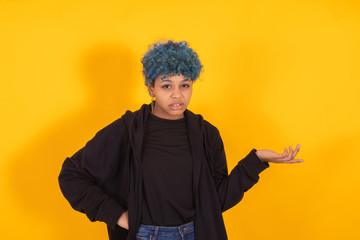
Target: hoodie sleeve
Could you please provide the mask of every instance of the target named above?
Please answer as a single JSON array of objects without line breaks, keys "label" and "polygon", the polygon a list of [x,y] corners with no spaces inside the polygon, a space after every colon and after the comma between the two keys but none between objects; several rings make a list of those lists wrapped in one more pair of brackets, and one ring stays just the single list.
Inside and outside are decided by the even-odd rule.
[{"label": "hoodie sleeve", "polygon": [[121,169],[117,164],[124,160],[119,156],[123,156],[126,149],[124,138],[126,129],[121,118],[97,133],[93,139],[89,141],[86,145],[71,157],[67,158],[64,162],[58,178],[61,191],[72,207],[76,210],[85,213],[91,221],[102,221],[106,223],[112,228],[116,227],[118,219],[126,209],[120,203],[107,193],[109,179],[119,173],[117,169]]},{"label": "hoodie sleeve", "polygon": [[228,172],[226,158],[223,143],[218,130],[214,126],[209,135],[210,136],[211,148],[206,150],[210,152],[212,165],[212,174],[216,187],[220,204],[222,211],[225,211],[239,203],[243,197],[244,193],[250,189],[259,179],[259,174],[270,165],[261,161],[256,154],[256,149],[254,149],[233,168],[229,175]]}]

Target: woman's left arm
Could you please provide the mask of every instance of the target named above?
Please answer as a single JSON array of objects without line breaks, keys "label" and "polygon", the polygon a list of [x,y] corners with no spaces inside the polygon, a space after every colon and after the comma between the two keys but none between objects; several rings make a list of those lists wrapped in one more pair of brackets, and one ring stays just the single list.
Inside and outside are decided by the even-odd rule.
[{"label": "woman's left arm", "polygon": [[270,150],[258,150],[254,149],[232,169],[231,173],[228,175],[225,153],[222,141],[220,135],[217,130],[217,134],[213,137],[212,151],[214,159],[213,160],[213,177],[216,187],[222,212],[236,205],[242,199],[245,192],[258,182],[259,178],[259,174],[269,166],[268,162],[279,163],[293,163],[304,162],[300,159],[295,159],[296,154],[299,152],[300,146],[299,144],[293,152],[291,145],[288,152],[286,148],[284,153],[280,154]]}]

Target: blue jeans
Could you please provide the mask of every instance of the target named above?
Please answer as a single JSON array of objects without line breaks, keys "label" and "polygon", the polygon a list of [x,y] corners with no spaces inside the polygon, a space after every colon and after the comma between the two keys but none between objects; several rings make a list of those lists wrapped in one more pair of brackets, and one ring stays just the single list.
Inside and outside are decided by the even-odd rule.
[{"label": "blue jeans", "polygon": [[143,223],[140,227],[136,237],[137,240],[193,240],[195,239],[194,234],[194,225],[193,221],[188,223],[184,224],[177,227],[165,227],[159,226],[143,225]]}]

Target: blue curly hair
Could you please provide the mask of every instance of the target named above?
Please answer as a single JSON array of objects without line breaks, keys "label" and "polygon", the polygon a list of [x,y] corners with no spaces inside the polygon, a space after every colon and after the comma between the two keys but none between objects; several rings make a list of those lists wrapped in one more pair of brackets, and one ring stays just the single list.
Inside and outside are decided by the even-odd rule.
[{"label": "blue curly hair", "polygon": [[157,77],[161,74],[163,74],[163,80],[169,74],[173,75],[175,74],[179,75],[181,74],[185,76],[190,77],[193,82],[198,78],[203,67],[196,52],[187,45],[189,44],[185,41],[177,42],[169,41],[165,43],[154,43],[141,59],[141,63],[143,64],[143,74],[145,78],[145,86],[154,86],[154,82]]}]

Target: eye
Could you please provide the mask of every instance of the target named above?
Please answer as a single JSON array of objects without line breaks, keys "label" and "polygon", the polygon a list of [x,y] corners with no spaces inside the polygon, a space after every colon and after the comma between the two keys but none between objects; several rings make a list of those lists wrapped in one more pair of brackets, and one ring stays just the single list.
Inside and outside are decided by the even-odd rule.
[{"label": "eye", "polygon": [[189,88],[191,86],[188,84],[183,84],[182,87],[185,88]]},{"label": "eye", "polygon": [[165,86],[164,84],[161,88],[167,89],[171,88],[171,86],[167,84]]}]

